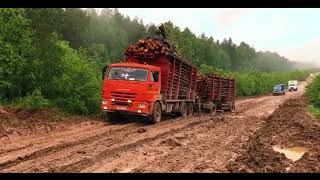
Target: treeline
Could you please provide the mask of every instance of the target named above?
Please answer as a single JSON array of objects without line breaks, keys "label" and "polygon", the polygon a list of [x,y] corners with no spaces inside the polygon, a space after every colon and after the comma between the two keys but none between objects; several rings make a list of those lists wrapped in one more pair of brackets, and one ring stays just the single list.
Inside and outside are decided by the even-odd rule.
[{"label": "treeline", "polygon": [[273,89],[274,85],[281,84],[285,84],[286,87],[288,87],[288,81],[291,80],[299,80],[297,81],[305,80],[309,73],[308,71],[304,71],[282,72],[275,72],[269,73],[254,71],[256,72],[236,73],[234,75],[236,79],[237,95],[238,96],[253,96],[255,95],[271,93]]},{"label": "treeline", "polygon": [[320,76],[317,76],[307,87],[306,93],[308,98],[308,100],[310,104],[309,106],[309,110],[318,118],[320,118]]},{"label": "treeline", "polygon": [[266,94],[272,92],[274,85],[283,84],[287,87],[288,81],[291,80],[296,80],[301,81],[306,79],[312,70],[298,70],[287,72],[264,72],[258,71],[236,72],[228,72],[203,64],[200,67],[201,74],[205,74],[213,72],[223,77],[228,78],[236,78],[236,96],[252,96],[262,94]]},{"label": "treeline", "polygon": [[[52,106],[61,108],[66,111],[84,114],[99,112],[102,80],[101,79],[101,69],[104,65],[119,61],[124,58],[123,51],[130,44],[147,35],[153,34],[157,26],[150,24],[145,26],[141,20],[137,18],[132,19],[123,15],[116,9],[103,9],[99,14],[93,9],[63,8],[8,9],[0,8],[0,101],[4,103],[13,103],[24,107],[33,108]],[[204,71],[215,69],[222,72],[237,72],[260,71],[264,72],[287,71],[293,70],[292,62],[276,53],[266,52],[257,52],[254,48],[243,42],[237,46],[230,38],[221,42],[203,34],[198,37],[187,28],[181,30],[170,22],[165,22],[169,40],[175,43],[183,56]],[[255,93],[263,92],[259,90]],[[242,76],[246,76],[245,72]]]},{"label": "treeline", "polygon": [[[0,100],[2,103],[13,104],[27,108],[32,109],[43,107],[58,107],[66,111],[83,114],[94,113],[99,113],[101,81],[100,65],[98,60],[93,56],[89,56],[84,48],[75,49],[71,47],[68,41],[64,40],[64,31],[72,27],[67,27],[67,15],[68,11],[60,9],[0,9]],[[79,28],[82,26],[77,26],[73,28]]]}]

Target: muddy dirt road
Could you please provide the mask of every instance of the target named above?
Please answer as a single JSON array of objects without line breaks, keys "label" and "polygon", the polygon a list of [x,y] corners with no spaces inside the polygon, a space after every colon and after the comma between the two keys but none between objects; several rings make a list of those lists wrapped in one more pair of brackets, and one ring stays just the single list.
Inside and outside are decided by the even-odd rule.
[{"label": "muddy dirt road", "polygon": [[17,135],[0,139],[0,172],[228,172],[226,166],[243,152],[242,145],[247,142],[249,137],[263,125],[263,118],[271,114],[281,104],[290,98],[298,98],[303,94],[305,83],[301,83],[298,92],[289,92],[284,96],[262,96],[257,98],[241,99],[236,102],[236,113],[219,113],[215,116],[205,115],[192,117],[184,119],[179,118],[166,120],[156,125],[150,125],[139,122],[126,122],[114,124],[100,121],[89,121],[71,124],[61,130],[57,129],[46,134]]}]

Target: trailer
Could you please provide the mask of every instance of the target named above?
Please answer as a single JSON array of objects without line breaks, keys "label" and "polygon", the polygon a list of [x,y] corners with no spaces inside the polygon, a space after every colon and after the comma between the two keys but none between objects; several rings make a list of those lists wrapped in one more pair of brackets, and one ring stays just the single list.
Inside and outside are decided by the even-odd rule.
[{"label": "trailer", "polygon": [[197,92],[196,109],[200,112],[202,111],[215,114],[217,110],[220,111],[227,111],[234,112],[235,110],[235,99],[236,93],[235,89],[236,89],[235,79],[229,78],[225,78],[221,77],[216,74],[212,73],[213,74],[207,74],[204,76],[198,76],[197,87]]}]

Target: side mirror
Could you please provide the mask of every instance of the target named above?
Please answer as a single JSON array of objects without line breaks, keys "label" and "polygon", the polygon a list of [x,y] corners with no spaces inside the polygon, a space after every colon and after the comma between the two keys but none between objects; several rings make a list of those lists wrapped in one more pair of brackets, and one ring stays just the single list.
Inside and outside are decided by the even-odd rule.
[{"label": "side mirror", "polygon": [[106,70],[108,67],[108,65],[102,68],[102,79],[103,81],[105,76]]}]

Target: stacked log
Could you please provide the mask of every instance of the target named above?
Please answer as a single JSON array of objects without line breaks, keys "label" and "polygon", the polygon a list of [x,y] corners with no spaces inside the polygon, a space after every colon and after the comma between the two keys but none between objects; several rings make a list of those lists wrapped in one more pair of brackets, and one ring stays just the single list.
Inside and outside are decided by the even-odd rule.
[{"label": "stacked log", "polygon": [[[223,101],[236,98],[235,97],[235,80],[233,79],[229,79],[220,77],[215,74],[209,74],[205,76],[198,76],[197,81],[197,93],[200,98],[206,100],[220,99]],[[214,97],[211,97],[213,93]],[[221,82],[221,88],[220,86],[219,88],[220,84]],[[229,93],[230,90],[230,95]]]},{"label": "stacked log", "polygon": [[167,44],[162,41],[149,38],[144,38],[146,39],[141,39],[136,42],[136,43],[129,46],[125,51],[125,55],[130,55],[142,53],[151,53],[155,55],[168,55],[171,50]]},{"label": "stacked log", "polygon": [[207,99],[208,97],[209,91],[209,87],[207,83],[208,81],[208,76],[204,76],[198,75],[197,78],[197,89],[196,87],[197,95],[202,99]]},{"label": "stacked log", "polygon": [[[169,92],[167,95],[167,99],[187,99],[189,94],[187,93],[192,93],[192,89],[193,91],[195,84],[196,86],[196,77],[194,76],[197,71],[192,71],[191,67],[185,63],[184,63],[180,61],[170,61],[169,65],[168,82],[167,90],[165,91]],[[172,87],[171,94],[170,93],[171,83]],[[189,91],[190,85],[191,83],[191,88]],[[174,69],[172,69],[173,67],[174,66]],[[181,70],[180,68],[181,65]]]},{"label": "stacked log", "polygon": [[229,98],[229,86],[228,82],[229,83],[228,79],[222,78],[221,79],[221,99],[226,100]]},{"label": "stacked log", "polygon": [[224,100],[228,101],[233,100],[234,100],[235,96],[235,81],[234,79],[230,79],[222,78],[221,81],[221,99]]},{"label": "stacked log", "polygon": [[230,81],[230,97],[228,97],[232,100],[234,100],[236,95],[236,89],[235,85],[236,87],[235,81],[236,80],[232,79]]}]

